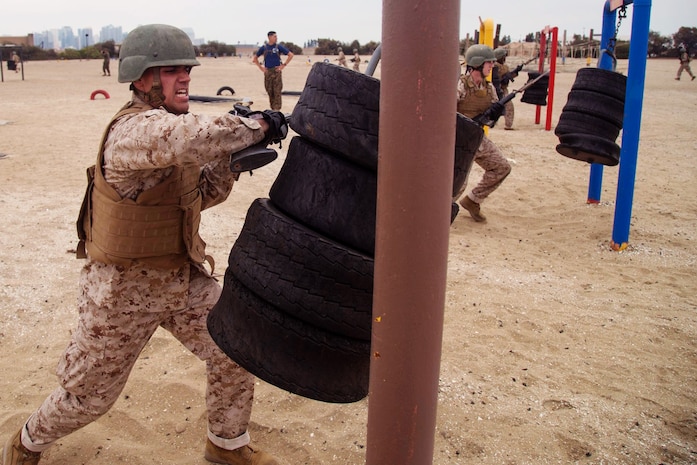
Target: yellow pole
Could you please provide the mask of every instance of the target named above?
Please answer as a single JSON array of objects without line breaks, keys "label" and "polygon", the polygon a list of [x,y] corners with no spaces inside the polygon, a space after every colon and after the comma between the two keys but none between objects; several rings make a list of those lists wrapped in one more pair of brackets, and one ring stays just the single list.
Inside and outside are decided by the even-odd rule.
[{"label": "yellow pole", "polygon": [[[480,24],[479,43],[490,46],[493,50],[494,46],[494,34],[495,32],[493,19],[489,18],[482,20],[480,16]],[[488,136],[489,127],[484,126],[484,133]],[[486,77],[487,81],[491,82],[492,78],[491,73]]]},{"label": "yellow pole", "polygon": [[480,44],[484,44],[489,46],[493,48],[494,44],[494,35],[495,31],[494,24],[493,20],[489,18],[482,21],[480,17],[480,35],[479,33]]}]

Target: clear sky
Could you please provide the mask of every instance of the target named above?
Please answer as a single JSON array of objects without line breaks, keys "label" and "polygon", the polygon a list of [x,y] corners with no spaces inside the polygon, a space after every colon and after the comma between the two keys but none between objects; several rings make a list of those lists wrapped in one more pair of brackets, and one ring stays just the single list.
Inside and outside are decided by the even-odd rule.
[{"label": "clear sky", "polygon": [[[3,6],[3,20],[0,24],[0,35],[22,35],[70,26],[74,29],[91,27],[96,34],[105,25],[121,26],[125,33],[141,24],[164,23],[183,28],[192,28],[197,38],[231,44],[264,42],[268,29],[277,30],[280,41],[288,41],[300,45],[313,38],[328,38],[346,42],[357,40],[361,43],[381,40],[382,22],[382,0],[354,0],[346,2],[336,2],[324,0],[277,0],[266,2],[255,0],[167,0],[123,0],[112,2],[88,0],[72,0],[66,3],[53,0],[6,1]],[[604,0],[500,0],[488,2],[462,0],[460,16],[460,38],[479,29],[479,18],[493,20],[495,24],[501,24],[501,36],[509,35],[513,41],[522,40],[527,33],[541,30],[546,26],[558,27],[560,41],[565,30],[569,39],[575,34],[588,34],[591,28],[597,35],[601,33]],[[652,0],[650,29],[666,36],[673,34],[682,26],[697,27],[697,0]],[[631,35],[632,6],[628,5],[628,17],[620,31],[620,37],[627,38]]]}]

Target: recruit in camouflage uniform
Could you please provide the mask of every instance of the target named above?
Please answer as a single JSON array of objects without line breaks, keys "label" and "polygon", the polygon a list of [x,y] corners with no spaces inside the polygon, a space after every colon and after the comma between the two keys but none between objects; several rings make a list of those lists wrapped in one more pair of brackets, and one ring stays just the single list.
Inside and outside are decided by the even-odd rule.
[{"label": "recruit in camouflage uniform", "polygon": [[690,75],[692,80],[694,80],[695,76],[692,71],[690,65],[690,55],[685,45],[682,42],[678,47],[678,56],[680,63],[675,80],[680,80],[683,71],[685,71]]},{"label": "recruit in camouflage uniform", "polygon": [[[190,67],[198,65],[189,37],[181,30],[166,25],[147,25],[134,29],[120,48],[119,82],[132,82],[133,99],[113,118],[102,139],[92,187],[88,189],[78,223],[82,232],[78,255],[86,255],[87,261],[79,275],[78,322],[57,367],[59,385],[4,447],[2,465],[38,465],[41,452],[63,437],[91,423],[107,412],[115,404],[142,349],[158,327],[164,328],[206,364],[208,430],[204,457],[218,464],[278,464],[273,457],[248,445],[250,438],[248,432],[254,389],[254,377],[226,356],[209,335],[206,322],[209,309],[216,303],[222,288],[206,269],[205,245],[198,235],[199,212],[226,200],[238,175],[230,171],[230,154],[266,139],[262,123],[226,113],[218,117],[188,114],[188,87]],[[127,60],[131,57],[154,56],[158,58],[140,68]],[[147,70],[160,85],[142,90]],[[174,218],[174,227],[160,226],[168,218]],[[177,113],[166,105],[186,107]],[[135,238],[129,231],[150,233]],[[140,49],[152,46],[156,54]],[[125,220],[120,213],[131,212]],[[150,41],[153,36],[167,39]]]},{"label": "recruit in camouflage uniform", "polygon": [[[469,48],[466,54],[467,72],[459,78],[457,92],[457,111],[473,119],[499,100],[491,83],[485,80],[487,73],[482,70],[489,70],[495,60],[493,50],[485,45],[474,45]],[[460,205],[467,210],[475,221],[479,222],[486,221],[486,217],[480,212],[480,205],[492,192],[498,188],[511,171],[510,165],[498,147],[485,135],[475,155],[474,160],[485,172],[482,178],[476,187],[460,201]],[[466,189],[466,183],[455,196],[454,200],[458,199]],[[476,81],[473,73],[478,73]]]},{"label": "recruit in camouflage uniform", "polygon": [[[503,97],[509,94],[508,87],[511,77],[509,73],[511,71],[509,67],[506,63],[506,58],[508,51],[504,48],[500,47],[494,50],[497,61],[494,66],[496,66],[501,80],[500,85],[502,92],[502,96]],[[514,113],[514,109],[513,98],[504,104],[505,111],[504,114],[504,129],[509,130],[513,129]]]},{"label": "recruit in camouflage uniform", "polygon": [[347,67],[347,60],[344,52],[343,51],[342,47],[338,47],[338,57],[339,65],[345,67]]}]

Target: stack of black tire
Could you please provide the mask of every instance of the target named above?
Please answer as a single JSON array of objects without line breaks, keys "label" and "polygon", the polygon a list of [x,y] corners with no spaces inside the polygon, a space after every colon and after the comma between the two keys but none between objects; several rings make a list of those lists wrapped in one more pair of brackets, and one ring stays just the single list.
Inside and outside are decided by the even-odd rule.
[{"label": "stack of black tire", "polygon": [[[542,106],[547,106],[547,101],[549,82],[549,76],[546,74],[524,91],[520,102]],[[528,72],[528,82],[533,81],[539,77],[541,73],[533,72]]]},{"label": "stack of black tire", "polygon": [[615,142],[623,126],[625,94],[626,90],[626,76],[613,71],[597,68],[582,68],[577,72],[576,79],[568,95],[567,103],[563,108],[555,132],[560,141],[556,148],[557,152],[567,157],[591,163],[598,163],[611,166],[619,164],[620,147]]},{"label": "stack of black tire", "polygon": [[[367,395],[369,377],[377,185],[377,157],[380,81],[374,78],[330,63],[315,63],[309,73],[305,87],[291,116],[291,127],[299,136],[292,139],[283,165],[269,193],[269,198],[255,200],[249,208],[242,230],[230,253],[221,298],[209,314],[208,325],[212,337],[227,355],[256,376],[282,389],[316,400],[344,403],[360,400]],[[483,132],[477,124],[458,114],[453,193],[464,184]]]}]

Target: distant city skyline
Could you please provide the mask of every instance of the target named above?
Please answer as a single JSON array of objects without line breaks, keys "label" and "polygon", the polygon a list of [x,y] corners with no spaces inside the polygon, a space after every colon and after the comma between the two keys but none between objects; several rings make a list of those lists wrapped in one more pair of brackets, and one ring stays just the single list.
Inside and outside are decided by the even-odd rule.
[{"label": "distant city skyline", "polygon": [[60,28],[42,31],[37,31],[32,33],[34,37],[34,45],[40,48],[62,50],[70,48],[81,49],[87,46],[106,41],[111,40],[117,43],[122,42],[125,35],[121,26],[108,25],[101,28],[97,35],[92,28],[81,28],[75,29],[70,26],[64,26]]},{"label": "distant city skyline", "polygon": [[[101,27],[99,33],[95,33],[93,28],[89,27],[76,29],[70,26],[41,31],[30,32],[29,34],[33,34],[35,46],[46,49],[64,50],[70,48],[81,49],[87,46],[112,40],[119,45],[130,31],[124,31],[121,26],[110,25]],[[180,28],[189,36],[193,44],[197,46],[202,45],[208,42],[205,38],[197,37],[193,28],[187,27]],[[261,45],[261,42],[255,42],[242,45]],[[236,44],[228,43],[228,45],[240,45]]]},{"label": "distant city skyline", "polygon": [[[10,2],[3,6],[3,16],[9,20],[0,24],[0,36],[25,36],[30,33],[59,30],[67,25],[75,30],[92,30],[99,37],[101,29],[111,24],[122,28],[124,34],[141,24],[162,23],[196,31],[196,40],[224,42],[231,45],[242,44],[261,44],[266,38],[266,32],[272,29],[278,32],[279,41],[292,43],[301,46],[307,41],[321,38],[332,39],[347,43],[357,40],[362,44],[382,40],[383,18],[383,2],[379,0],[356,0],[329,4],[323,0],[278,0],[274,5],[274,15],[269,15],[255,2],[231,2],[227,0],[199,0],[193,5],[182,0],[120,1],[117,8],[107,3],[90,0],[73,0],[67,3],[44,0],[32,0],[32,2]],[[597,33],[601,32],[604,7],[607,0],[535,0],[534,5],[516,0],[501,0],[491,3],[485,3],[461,0],[460,5],[459,37],[463,38],[479,29],[479,19],[490,19],[501,26],[501,36],[509,36],[513,42],[523,40],[528,33],[539,31],[548,26],[558,28],[560,38],[565,31],[570,39],[574,34],[585,35],[592,29]],[[652,1],[649,30],[669,37],[683,27],[697,27],[697,2],[678,0]],[[620,37],[630,37],[634,4],[626,6],[628,14],[619,32]]]}]

